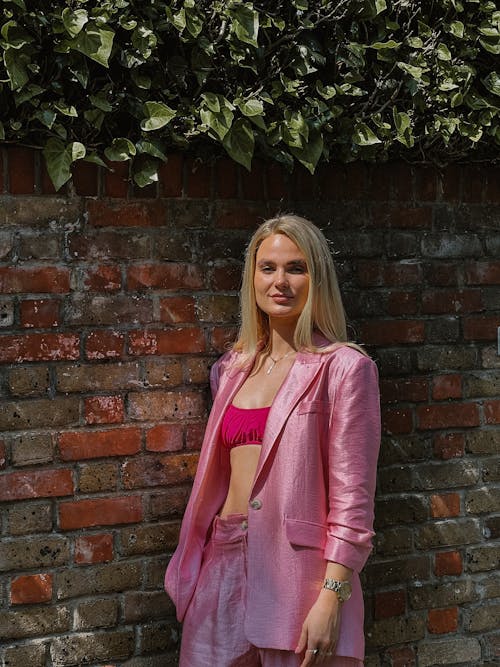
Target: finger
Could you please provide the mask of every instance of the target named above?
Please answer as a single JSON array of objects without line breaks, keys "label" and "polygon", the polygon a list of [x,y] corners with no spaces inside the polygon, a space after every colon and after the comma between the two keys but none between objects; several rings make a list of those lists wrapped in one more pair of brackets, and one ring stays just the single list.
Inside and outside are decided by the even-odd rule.
[{"label": "finger", "polygon": [[297,647],[295,650],[295,654],[299,654],[303,652],[307,644],[307,631],[306,627],[303,626]]}]

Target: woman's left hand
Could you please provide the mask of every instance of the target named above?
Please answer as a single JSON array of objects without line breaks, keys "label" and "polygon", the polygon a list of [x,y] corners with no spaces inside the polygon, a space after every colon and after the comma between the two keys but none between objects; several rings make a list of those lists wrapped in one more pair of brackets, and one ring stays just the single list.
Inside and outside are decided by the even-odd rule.
[{"label": "woman's left hand", "polygon": [[339,633],[341,603],[338,600],[336,594],[330,591],[323,590],[309,612],[303,624],[300,638],[295,653],[299,654],[306,653],[300,667],[306,667],[314,665],[319,665],[328,660],[334,655]]}]

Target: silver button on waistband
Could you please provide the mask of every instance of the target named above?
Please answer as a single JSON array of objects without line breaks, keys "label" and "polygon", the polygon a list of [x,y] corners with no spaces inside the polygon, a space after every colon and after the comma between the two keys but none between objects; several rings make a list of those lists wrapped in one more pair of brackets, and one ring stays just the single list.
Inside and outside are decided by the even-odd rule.
[{"label": "silver button on waistband", "polygon": [[250,502],[250,507],[253,509],[257,510],[261,509],[262,505],[262,501],[260,499],[256,498]]},{"label": "silver button on waistband", "polygon": [[243,520],[241,524],[241,528],[244,532],[245,531],[248,529],[248,522],[247,520]]}]

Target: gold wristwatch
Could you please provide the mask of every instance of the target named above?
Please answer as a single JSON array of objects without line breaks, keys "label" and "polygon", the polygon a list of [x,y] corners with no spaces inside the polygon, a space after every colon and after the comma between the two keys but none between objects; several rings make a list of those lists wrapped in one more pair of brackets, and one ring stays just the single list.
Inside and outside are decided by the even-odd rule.
[{"label": "gold wristwatch", "polygon": [[326,578],[323,585],[323,588],[330,590],[336,593],[339,601],[342,603],[346,601],[351,597],[352,591],[352,587],[350,581],[340,581],[330,578]]}]

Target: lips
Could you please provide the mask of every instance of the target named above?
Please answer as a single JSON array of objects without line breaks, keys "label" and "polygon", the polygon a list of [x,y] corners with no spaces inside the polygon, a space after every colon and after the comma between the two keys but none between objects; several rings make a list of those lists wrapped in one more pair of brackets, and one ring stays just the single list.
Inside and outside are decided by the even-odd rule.
[{"label": "lips", "polygon": [[291,296],[288,296],[280,294],[274,294],[270,296],[274,302],[284,304],[284,303],[288,303],[292,298]]}]

